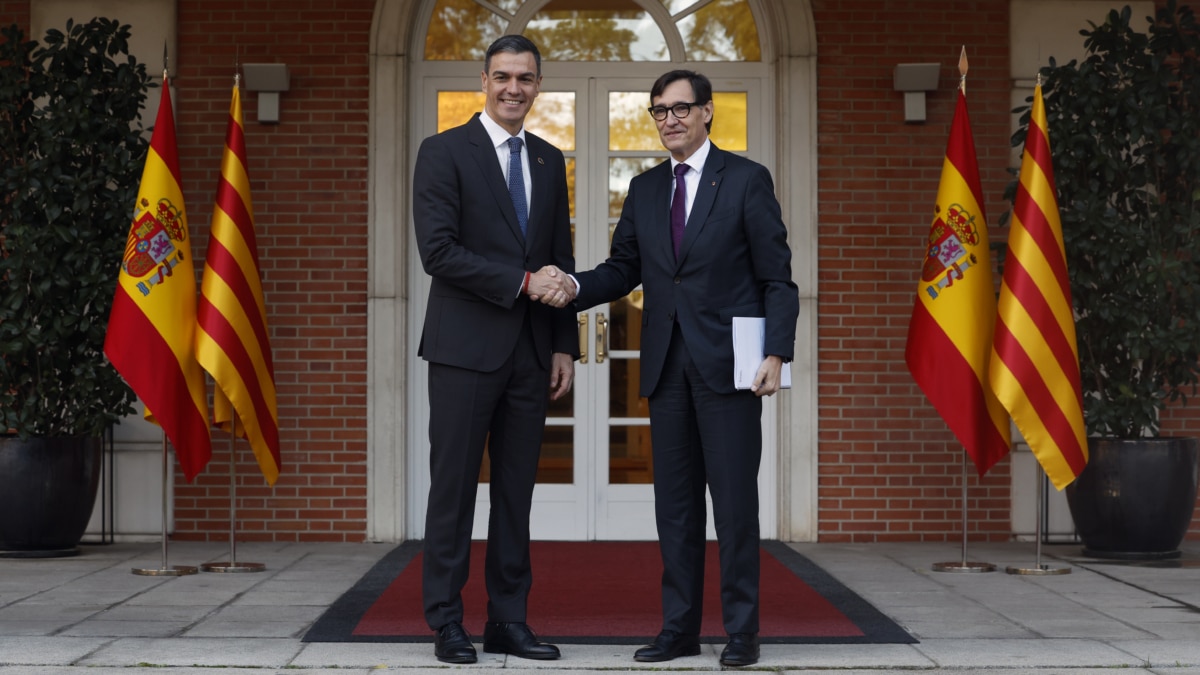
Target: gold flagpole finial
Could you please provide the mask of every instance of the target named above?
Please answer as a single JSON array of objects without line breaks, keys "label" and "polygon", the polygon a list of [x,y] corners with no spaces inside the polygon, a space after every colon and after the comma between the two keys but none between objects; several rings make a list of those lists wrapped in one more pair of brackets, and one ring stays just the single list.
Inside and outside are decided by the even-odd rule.
[{"label": "gold flagpole finial", "polygon": [[235,78],[234,85],[235,89],[240,87],[240,44],[235,51]]},{"label": "gold flagpole finial", "polygon": [[166,41],[164,39],[163,62],[163,78],[165,82],[168,75],[168,63],[169,65],[168,56],[168,46]]},{"label": "gold flagpole finial", "polygon": [[1039,69],[1039,71],[1036,76],[1036,87],[1040,88],[1041,87],[1043,82],[1042,78],[1042,74]]},{"label": "gold flagpole finial", "polygon": [[968,61],[965,49],[965,45],[963,45],[960,53],[960,57],[958,67],[960,75],[960,90],[965,94],[966,81],[966,77],[968,70]]}]

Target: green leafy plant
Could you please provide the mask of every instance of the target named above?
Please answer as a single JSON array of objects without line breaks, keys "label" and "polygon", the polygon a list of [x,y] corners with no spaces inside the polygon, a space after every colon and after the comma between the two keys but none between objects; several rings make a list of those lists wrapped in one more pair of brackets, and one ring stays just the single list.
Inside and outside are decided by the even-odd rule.
[{"label": "green leafy plant", "polygon": [[[1185,402],[1196,390],[1200,352],[1200,78],[1200,28],[1191,9],[1171,1],[1150,18],[1146,32],[1131,27],[1131,8],[1110,11],[1104,23],[1082,31],[1088,55],[1080,62],[1049,66],[1041,71],[1049,134],[1075,312],[1085,415],[1089,435],[1131,438],[1158,435],[1160,413],[1170,401]],[[1013,137],[1013,147],[1023,147],[1029,114],[1026,107],[1022,127]]]},{"label": "green leafy plant", "polygon": [[0,30],[0,280],[0,432],[7,430],[22,436],[99,436],[113,421],[133,412],[134,394],[101,353],[117,277],[148,146],[138,117],[150,83],[144,66],[128,54],[129,26],[100,17],[86,23],[67,22],[66,31],[48,30],[42,44],[26,40],[16,25]]}]

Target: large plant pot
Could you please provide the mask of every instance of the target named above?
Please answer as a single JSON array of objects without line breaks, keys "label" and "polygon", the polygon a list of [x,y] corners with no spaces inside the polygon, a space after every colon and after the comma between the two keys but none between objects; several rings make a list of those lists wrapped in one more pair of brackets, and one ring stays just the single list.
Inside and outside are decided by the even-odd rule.
[{"label": "large plant pot", "polygon": [[75,555],[79,553],[78,545],[90,520],[98,489],[101,469],[101,439],[79,437],[31,438],[23,441],[11,435],[0,435],[0,557],[47,557]]},{"label": "large plant pot", "polygon": [[1120,559],[1162,559],[1180,557],[1179,546],[1189,527],[1196,504],[1198,476],[1200,472],[1200,442],[1195,438],[1161,438],[1123,439],[1089,438],[1089,462],[1076,480],[1066,488],[1068,505],[1087,556]]}]

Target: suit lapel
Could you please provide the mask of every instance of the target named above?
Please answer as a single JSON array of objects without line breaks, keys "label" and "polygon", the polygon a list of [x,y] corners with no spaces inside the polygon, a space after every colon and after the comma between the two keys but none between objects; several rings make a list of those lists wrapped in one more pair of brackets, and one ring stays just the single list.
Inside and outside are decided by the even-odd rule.
[{"label": "suit lapel", "polygon": [[542,151],[545,144],[540,138],[531,134],[526,130],[526,148],[530,168],[531,192],[527,225],[526,242],[532,241],[544,225],[552,219],[551,207],[553,201],[552,196],[551,174]]},{"label": "suit lapel", "polygon": [[[724,153],[713,144],[702,171],[697,191],[686,225],[677,262],[682,262],[701,233],[715,202],[725,163]],[[668,244],[669,242],[669,226],[668,229]]]},{"label": "suit lapel", "polygon": [[469,122],[468,137],[473,147],[472,154],[498,207],[510,229],[519,241],[523,240],[516,214],[503,172],[500,167],[496,150],[482,123],[478,118],[480,113],[476,113],[475,117]]}]

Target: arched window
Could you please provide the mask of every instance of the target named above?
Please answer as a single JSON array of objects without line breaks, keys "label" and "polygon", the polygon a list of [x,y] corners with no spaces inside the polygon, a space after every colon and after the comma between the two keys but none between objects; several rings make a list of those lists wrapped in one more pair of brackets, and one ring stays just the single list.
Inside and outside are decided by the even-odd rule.
[{"label": "arched window", "polygon": [[546,61],[672,61],[676,62],[761,61],[761,51],[756,24],[746,0],[439,0],[434,8],[426,37],[424,60],[481,60],[487,45],[505,33],[524,33],[538,44]]}]

